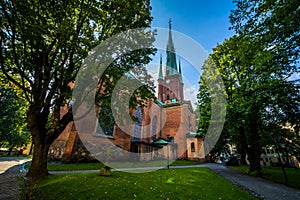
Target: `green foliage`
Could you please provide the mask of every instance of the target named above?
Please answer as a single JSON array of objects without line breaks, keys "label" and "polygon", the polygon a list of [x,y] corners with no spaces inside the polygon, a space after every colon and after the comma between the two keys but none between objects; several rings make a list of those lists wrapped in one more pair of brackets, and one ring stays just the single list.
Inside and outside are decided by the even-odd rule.
[{"label": "green foliage", "polygon": [[[60,109],[70,100],[72,92],[72,85],[83,61],[89,53],[94,53],[93,49],[101,42],[123,31],[143,27],[149,27],[152,19],[150,12],[150,0],[106,0],[102,1],[94,0],[67,0],[45,1],[33,0],[11,1],[1,0],[1,10],[2,16],[0,36],[1,54],[0,52],[1,68],[6,80],[17,87],[29,103],[27,114],[27,124],[32,136],[33,143],[35,148],[33,158],[32,168],[27,175],[36,178],[47,175],[46,166],[47,152],[50,145],[73,119],[71,103],[64,113]],[[102,77],[97,78],[103,81],[109,94],[117,81],[117,77],[135,67],[149,62],[149,56],[154,49],[146,49],[119,57],[112,63],[107,72],[113,75],[106,80]],[[110,100],[101,97],[96,101],[104,101],[103,105]]]},{"label": "green foliage", "polygon": [[27,105],[26,101],[18,96],[16,92],[12,89],[1,84],[0,87],[0,108],[1,106],[0,114],[1,118],[0,119],[0,147],[6,147],[11,148],[22,147],[30,142],[30,134],[26,126],[26,113]]},{"label": "green foliage", "polygon": [[203,168],[190,168],[188,169],[173,169],[159,170],[154,172],[142,173],[135,173],[113,172],[112,176],[108,177],[103,177],[98,174],[100,173],[89,173],[62,175],[53,175],[44,180],[38,182],[30,192],[33,192],[33,199],[88,199],[174,199],[193,199],[197,198],[214,199],[256,199],[238,187],[233,185],[226,180],[212,173],[209,169]]},{"label": "green foliage", "polygon": [[288,64],[294,63],[299,59],[300,25],[299,16],[300,18],[300,12],[299,10],[300,2],[296,0],[290,0],[286,1],[282,0],[234,0],[237,8],[231,11],[230,19],[233,29],[240,35],[247,35],[252,38],[258,38],[260,42],[266,45],[273,52],[279,55],[284,52],[290,56],[287,58],[282,58],[280,62]]},{"label": "green foliage", "polygon": [[[202,67],[202,75],[199,82],[199,92],[197,96],[198,100],[197,115],[197,119],[199,120],[198,127],[198,131],[204,135],[206,135],[206,140],[211,139],[207,137],[207,133],[209,132],[209,128],[214,127],[220,127],[221,119],[212,118],[213,109],[215,109],[215,115],[217,110],[218,116],[222,116],[226,111],[225,97],[222,102],[222,100],[220,100],[224,94],[224,89],[222,81],[218,80],[219,72],[216,67],[213,61],[211,55],[204,63]],[[210,152],[211,157],[215,157],[218,154],[222,152],[226,152],[228,146],[226,145],[227,141],[227,134],[223,131],[218,140],[218,141]]]},{"label": "green foliage", "polygon": [[292,80],[292,75],[298,72],[297,65],[299,61],[299,1],[291,0],[292,1],[242,0],[234,0],[238,7],[231,11],[230,19],[232,26],[237,35],[226,40],[221,44],[215,47],[211,56],[224,81],[228,106],[225,126],[223,134],[227,135],[231,142],[236,144],[240,153],[247,154],[252,167],[257,166],[252,170],[260,170],[259,163],[260,151],[261,147],[267,145],[288,146],[289,149],[299,149],[299,132],[282,128],[287,124],[297,130],[299,123],[299,89],[297,80]]}]

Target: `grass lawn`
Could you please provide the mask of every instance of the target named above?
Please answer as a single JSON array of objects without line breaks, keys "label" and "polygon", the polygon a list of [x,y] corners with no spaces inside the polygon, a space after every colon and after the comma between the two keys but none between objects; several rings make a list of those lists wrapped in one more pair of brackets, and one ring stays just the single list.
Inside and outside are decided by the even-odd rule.
[{"label": "grass lawn", "polygon": [[[100,170],[103,165],[102,163],[77,163],[75,164],[49,164],[47,165],[48,171],[61,171],[80,170]],[[133,165],[132,163],[128,163],[124,162],[120,163],[116,163],[112,166],[118,166],[118,168],[143,167],[148,167],[163,166],[167,166],[167,161],[165,160],[159,160],[161,161],[142,162],[138,162]],[[171,166],[180,166],[193,165],[202,164],[199,162],[183,160],[177,160],[173,162],[172,161]],[[29,169],[30,165],[27,165],[26,168]]]},{"label": "grass lawn", "polygon": [[10,156],[6,155],[0,155],[0,157],[7,157],[12,158],[10,157],[15,158],[29,158],[27,159],[32,158],[32,155],[8,155]]},{"label": "grass lawn", "polygon": [[[279,183],[284,184],[285,182],[285,181],[282,170],[280,167],[272,167],[262,166],[263,172],[264,173],[263,178]],[[286,185],[299,189],[300,189],[300,169],[289,168],[285,168],[286,173],[288,178],[288,182]],[[230,166],[231,170],[232,169],[238,170],[242,172],[247,172],[247,171],[249,167],[247,166]]]},{"label": "grass lawn", "polygon": [[30,189],[31,199],[98,199],[147,199],[151,200],[156,199],[184,199],[182,200],[191,199],[256,199],[238,187],[233,185],[226,180],[216,175],[206,168],[189,168],[187,169],[166,169],[158,170],[154,172],[142,173],[113,172],[111,177],[105,177],[101,176],[97,173],[87,173],[60,175],[52,175],[38,182]]}]

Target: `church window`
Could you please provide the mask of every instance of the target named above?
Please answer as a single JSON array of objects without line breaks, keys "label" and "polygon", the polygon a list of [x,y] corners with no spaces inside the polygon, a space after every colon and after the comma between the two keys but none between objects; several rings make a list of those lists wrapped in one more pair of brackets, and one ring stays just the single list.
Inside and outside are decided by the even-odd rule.
[{"label": "church window", "polygon": [[195,152],[195,145],[193,141],[191,144],[191,152]]},{"label": "church window", "polygon": [[150,153],[151,152],[151,148],[148,146],[146,146],[146,153]]},{"label": "church window", "polygon": [[170,100],[170,96],[171,95],[167,94],[167,100]]},{"label": "church window", "polygon": [[111,109],[108,107],[102,107],[100,111],[98,116],[98,120],[99,126],[97,126],[97,128],[96,132],[102,134],[106,135],[111,136],[113,135],[113,131],[114,125],[115,124]]},{"label": "church window", "polygon": [[155,116],[152,120],[152,140],[155,141],[156,141],[156,133],[157,127],[156,129],[157,125],[156,126],[157,122],[157,116]]},{"label": "church window", "polygon": [[136,112],[136,116],[137,120],[135,123],[134,132],[134,138],[132,138],[136,141],[141,141],[142,133],[142,108],[140,107],[139,106]]}]

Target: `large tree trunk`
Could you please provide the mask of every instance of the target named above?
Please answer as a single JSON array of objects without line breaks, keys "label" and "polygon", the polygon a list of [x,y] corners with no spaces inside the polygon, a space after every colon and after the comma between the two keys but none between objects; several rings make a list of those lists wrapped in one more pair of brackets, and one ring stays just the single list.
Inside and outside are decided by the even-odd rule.
[{"label": "large tree trunk", "polygon": [[250,140],[249,144],[248,153],[250,165],[249,173],[255,172],[257,175],[261,175],[262,171],[261,164],[260,166],[261,149],[259,131],[259,123],[257,120],[259,119],[258,114],[259,116],[258,108],[255,104],[252,108],[252,113],[250,117]]},{"label": "large tree trunk", "polygon": [[[73,120],[72,114],[70,110],[62,117],[58,114],[59,115],[54,115],[52,120],[57,122],[51,126],[53,127],[59,127],[56,129],[48,129],[46,128],[48,121],[49,113],[49,109],[42,108],[37,106],[30,106],[27,115],[27,121],[28,129],[31,131],[33,147],[33,157],[31,166],[26,176],[27,177],[36,180],[44,177],[48,175],[47,167],[47,163],[48,151],[51,144],[59,135],[65,128],[69,122]],[[57,109],[58,113],[61,110]],[[54,119],[59,119],[55,121]],[[44,110],[41,112],[39,111]]]},{"label": "large tree trunk", "polygon": [[247,165],[246,158],[247,153],[248,149],[246,148],[248,148],[246,136],[245,129],[244,127],[240,127],[240,141],[238,145],[238,150],[241,156],[240,164],[243,165]]},{"label": "large tree trunk", "polygon": [[47,166],[47,157],[48,151],[50,144],[47,144],[47,138],[46,127],[48,115],[44,115],[39,111],[42,109],[36,106],[30,106],[27,115],[27,125],[29,130],[31,131],[33,147],[33,157],[30,169],[26,175],[28,178],[36,180],[46,176],[48,175]]},{"label": "large tree trunk", "polygon": [[42,178],[48,175],[47,166],[47,158],[49,147],[49,145],[48,145],[43,142],[36,142],[34,145],[33,157],[32,161],[31,166],[26,176],[27,177],[34,180]]},{"label": "large tree trunk", "polygon": [[260,175],[262,171],[261,165],[260,165],[261,149],[260,151],[261,147],[258,145],[254,145],[250,148],[249,149],[248,157],[250,164],[250,166],[249,173],[256,172],[258,176],[259,175]]}]

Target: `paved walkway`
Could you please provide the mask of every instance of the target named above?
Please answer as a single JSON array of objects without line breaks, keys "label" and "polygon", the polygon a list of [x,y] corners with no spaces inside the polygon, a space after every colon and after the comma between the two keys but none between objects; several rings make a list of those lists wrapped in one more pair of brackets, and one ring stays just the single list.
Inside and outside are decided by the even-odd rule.
[{"label": "paved walkway", "polygon": [[[289,187],[259,178],[248,176],[219,164],[208,163],[206,164],[187,166],[170,166],[170,168],[182,168],[205,167],[209,167],[212,171],[228,180],[230,182],[242,188],[250,193],[260,199],[271,200],[300,200],[300,191]],[[23,169],[21,163],[24,161],[15,161],[16,163],[10,168],[5,171],[5,173],[0,174],[0,200],[9,199],[18,199],[20,194],[19,187],[19,177],[24,176],[24,173],[20,173]],[[55,174],[76,173],[89,172],[99,172],[99,170],[83,170],[78,171],[63,171],[49,172]],[[154,170],[159,168],[137,168],[115,169],[114,170],[130,171],[143,170]],[[0,158],[0,169],[6,168],[4,167],[4,164],[7,168],[8,164]],[[11,164],[15,163],[12,160]]]},{"label": "paved walkway", "polygon": [[261,199],[270,200],[300,200],[300,191],[292,188],[290,188],[284,185],[275,183],[264,179],[253,177],[246,175],[234,170],[232,170],[224,166],[216,164],[204,164],[207,165],[214,172],[219,175],[223,177],[232,183],[240,187]]},{"label": "paved walkway", "polygon": [[28,159],[21,158],[17,157],[0,157],[0,200],[15,200],[20,198],[20,182],[21,178],[25,175],[23,165],[23,163],[27,161]]}]

